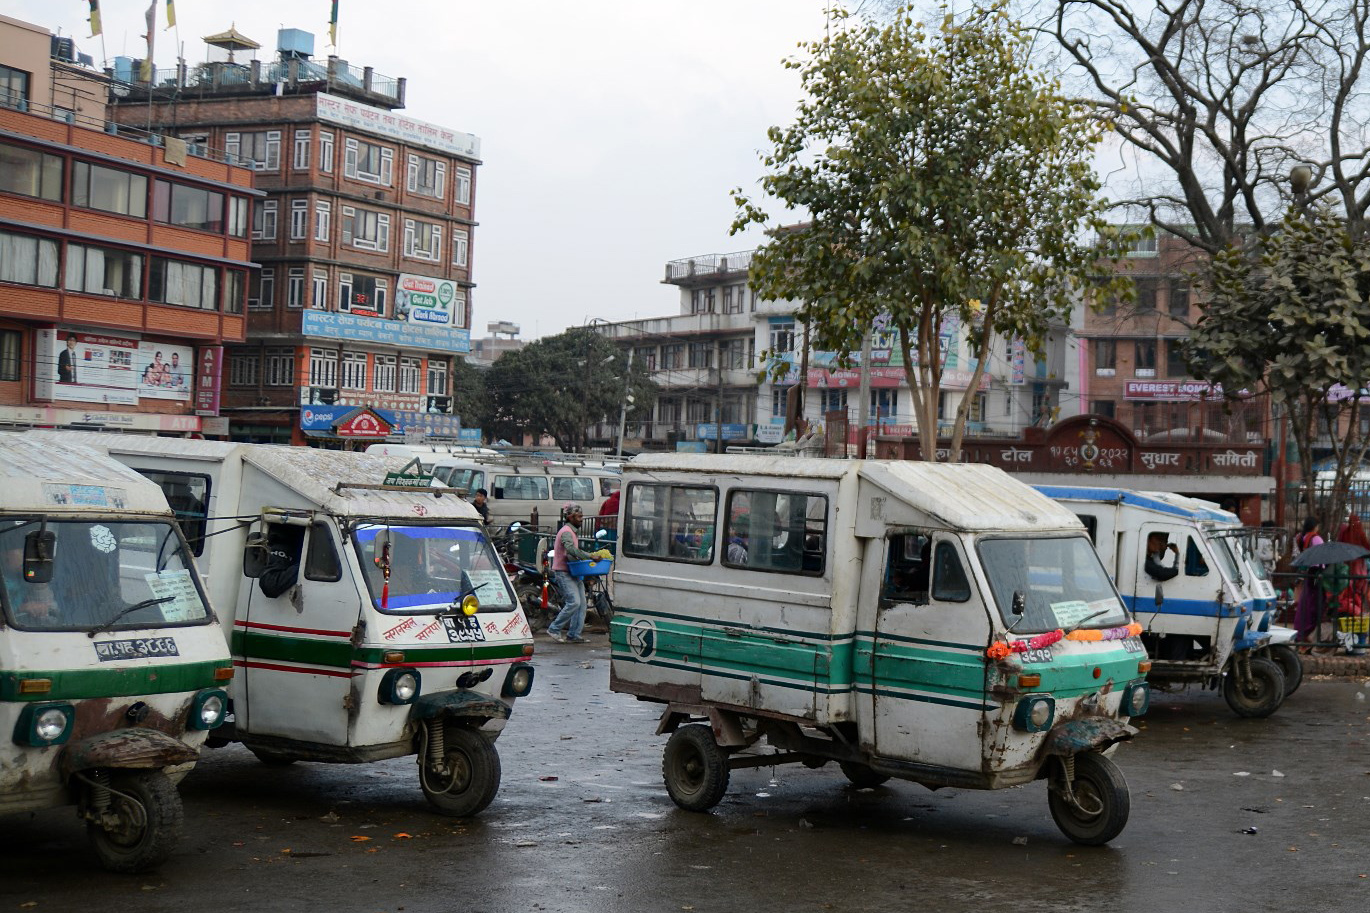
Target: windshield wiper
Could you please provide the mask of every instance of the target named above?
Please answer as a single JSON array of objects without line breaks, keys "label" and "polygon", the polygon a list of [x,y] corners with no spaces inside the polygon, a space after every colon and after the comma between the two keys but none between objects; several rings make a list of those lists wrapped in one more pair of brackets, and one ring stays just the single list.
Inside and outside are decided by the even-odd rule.
[{"label": "windshield wiper", "polygon": [[151,598],[124,608],[110,619],[90,630],[87,636],[93,639],[97,634],[107,631],[120,620],[140,609],[172,601],[177,597],[171,596],[158,598]]},{"label": "windshield wiper", "polygon": [[1087,623],[1098,617],[1109,614],[1113,611],[1112,607],[1094,612],[1082,619],[1065,631],[1065,636],[1067,636],[1080,628]]},{"label": "windshield wiper", "polygon": [[472,586],[469,590],[462,591],[447,608],[447,612],[456,612],[460,610],[461,604],[464,599],[467,595],[472,595],[481,588],[487,585],[487,582]]}]

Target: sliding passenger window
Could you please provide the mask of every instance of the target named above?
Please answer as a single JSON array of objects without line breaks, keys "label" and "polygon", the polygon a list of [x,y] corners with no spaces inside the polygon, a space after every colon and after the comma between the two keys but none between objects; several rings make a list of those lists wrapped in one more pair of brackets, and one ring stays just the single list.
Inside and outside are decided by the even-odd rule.
[{"label": "sliding passenger window", "polygon": [[827,499],[825,495],[739,488],[729,492],[727,507],[726,546],[722,551],[721,561],[725,566],[772,572],[819,576],[825,572],[828,542],[827,527]]},{"label": "sliding passenger window", "polygon": [[304,577],[309,580],[328,582],[336,582],[342,578],[341,562],[335,542],[327,523],[316,522],[311,526],[304,569]]},{"label": "sliding passenger window", "polygon": [[160,486],[194,555],[200,557],[204,551],[210,488],[210,478],[205,475],[169,471],[147,470],[138,470],[140,474]]},{"label": "sliding passenger window", "polygon": [[1209,567],[1202,551],[1193,537],[1186,537],[1186,544],[1184,569],[1186,576],[1207,576],[1209,572]]},{"label": "sliding passenger window", "polygon": [[622,545],[625,555],[698,564],[711,563],[714,553],[717,505],[718,497],[714,487],[663,484],[633,483],[628,489]]}]

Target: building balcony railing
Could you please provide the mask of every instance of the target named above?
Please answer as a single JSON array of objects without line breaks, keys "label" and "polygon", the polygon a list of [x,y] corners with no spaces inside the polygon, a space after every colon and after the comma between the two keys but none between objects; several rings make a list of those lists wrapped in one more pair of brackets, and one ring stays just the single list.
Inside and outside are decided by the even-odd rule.
[{"label": "building balcony railing", "polygon": [[148,81],[140,80],[136,65],[129,71],[113,70],[112,92],[121,100],[168,97],[192,98],[233,94],[282,94],[291,95],[315,92],[322,88],[330,92],[390,108],[404,107],[406,79],[377,74],[369,67],[357,67],[332,56],[326,64],[306,59],[293,59],[270,62],[254,60],[244,63],[213,61],[195,65],[155,70]]},{"label": "building balcony railing", "polygon": [[667,262],[664,283],[687,285],[709,281],[714,281],[739,274],[745,276],[755,252],[751,250],[740,252],[704,255]]}]

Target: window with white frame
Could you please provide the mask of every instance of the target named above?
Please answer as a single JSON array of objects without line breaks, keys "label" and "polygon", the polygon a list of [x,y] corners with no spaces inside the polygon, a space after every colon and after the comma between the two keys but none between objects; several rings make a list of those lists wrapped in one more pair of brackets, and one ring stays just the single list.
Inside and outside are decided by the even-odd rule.
[{"label": "window with white frame", "polygon": [[986,421],[987,417],[987,394],[983,392],[977,392],[971,399],[969,406],[968,416],[967,420],[970,422],[982,423]]},{"label": "window with white frame", "polygon": [[258,273],[253,281],[248,301],[248,308],[254,310],[271,310],[274,306],[274,267],[263,267]]},{"label": "window with white frame", "polygon": [[772,387],[771,417],[785,417],[787,413],[788,392],[791,386],[783,386],[777,385]]},{"label": "window with white frame", "polygon": [[373,389],[378,392],[395,392],[396,386],[396,371],[397,357],[392,355],[376,355],[373,384]]},{"label": "window with white frame", "polygon": [[847,407],[847,389],[823,389],[821,399],[821,408],[823,413],[838,412],[846,413]]},{"label": "window with white frame", "polygon": [[254,169],[260,171],[276,171],[280,170],[281,130],[251,132],[231,132],[225,134],[225,151],[230,158],[251,163]]},{"label": "window with white frame", "polygon": [[227,227],[229,236],[241,238],[245,236],[249,229],[248,211],[250,203],[246,197],[230,196],[227,205]]},{"label": "window with white frame", "polygon": [[469,232],[464,230],[454,230],[453,235],[453,264],[459,266],[464,267],[468,266],[469,248]]},{"label": "window with white frame", "polygon": [[294,350],[290,348],[266,348],[265,353],[265,386],[293,386],[295,381],[294,372]]},{"label": "window with white frame", "polygon": [[278,200],[260,200],[253,212],[252,240],[276,240],[278,215]]},{"label": "window with white frame", "polygon": [[408,154],[407,189],[410,192],[443,200],[445,188],[446,163],[415,154]]},{"label": "window with white frame", "polygon": [[288,269],[287,298],[287,308],[297,309],[304,307],[305,285],[305,269],[301,267],[293,267]]},{"label": "window with white frame", "polygon": [[309,166],[310,150],[312,139],[310,129],[295,130],[292,166],[294,170],[308,170]]},{"label": "window with white frame", "polygon": [[367,385],[367,374],[368,356],[364,353],[350,353],[343,353],[341,358],[342,376],[341,388],[353,390],[365,390]]},{"label": "window with white frame", "polygon": [[794,320],[783,320],[770,323],[770,350],[772,354],[782,354],[794,351],[794,341],[796,326]]},{"label": "window with white frame", "polygon": [[467,294],[463,291],[456,291],[453,297],[453,324],[455,328],[462,329],[467,327],[467,317],[468,313],[467,304]]},{"label": "window with white frame", "polygon": [[880,388],[870,390],[870,419],[876,423],[893,421],[898,415],[898,390],[893,388]]},{"label": "window with white frame", "polygon": [[328,242],[331,235],[331,202],[320,200],[315,203],[314,240]]},{"label": "window with white frame", "polygon": [[388,186],[392,183],[394,149],[357,139],[346,139],[345,144],[345,155],[344,172],[347,177]]},{"label": "window with white frame", "polygon": [[690,368],[713,368],[713,344],[709,342],[702,343],[690,343],[688,350],[688,363]]},{"label": "window with white frame", "polygon": [[332,173],[334,169],[334,134],[330,132],[320,132],[319,137],[319,170],[326,173]]},{"label": "window with white frame", "polygon": [[327,302],[328,274],[326,270],[314,270],[312,277],[312,291],[310,305],[312,309],[326,310]]},{"label": "window with white frame", "polygon": [[389,250],[390,215],[369,210],[360,210],[345,205],[342,209],[342,223],[343,243],[352,245],[358,248],[385,252]]},{"label": "window with white frame", "polygon": [[421,394],[421,359],[412,357],[400,357],[399,363],[398,392],[402,394]]},{"label": "window with white frame", "polygon": [[448,387],[448,365],[446,361],[429,357],[427,367],[427,395],[432,396],[446,395]]},{"label": "window with white frame", "polygon": [[408,219],[404,220],[404,256],[436,262],[440,259],[441,249],[442,230],[439,225],[419,220]]},{"label": "window with white frame", "polygon": [[467,205],[471,203],[471,192],[472,172],[470,168],[462,167],[455,167],[455,180],[456,203]]},{"label": "window with white frame", "polygon": [[246,387],[255,387],[258,381],[260,362],[260,355],[255,352],[234,354],[230,357],[230,375],[229,382],[231,386]]},{"label": "window with white frame", "polygon": [[740,370],[748,367],[747,352],[748,343],[752,340],[744,338],[723,340],[720,344],[721,367],[725,369]]},{"label": "window with white frame", "polygon": [[340,295],[338,309],[342,311],[361,311],[385,317],[388,294],[388,281],[376,277],[347,273],[341,273],[339,279]]},{"label": "window with white frame", "polygon": [[305,240],[308,234],[309,214],[309,203],[307,199],[297,199],[291,201],[290,227],[290,240]]},{"label": "window with white frame", "polygon": [[310,348],[309,385],[316,387],[337,387],[338,352],[334,350]]}]

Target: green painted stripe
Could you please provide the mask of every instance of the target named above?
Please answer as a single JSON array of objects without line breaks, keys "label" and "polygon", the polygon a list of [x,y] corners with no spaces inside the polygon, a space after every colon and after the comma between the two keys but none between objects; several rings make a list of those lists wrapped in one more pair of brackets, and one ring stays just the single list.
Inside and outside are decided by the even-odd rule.
[{"label": "green painted stripe", "polygon": [[987,645],[933,640],[884,632],[878,634],[867,631],[857,631],[854,636],[857,642],[874,642],[877,638],[882,642],[937,647],[972,652],[982,657]]},{"label": "green painted stripe", "polygon": [[[56,700],[76,700],[188,692],[227,684],[215,680],[215,670],[233,667],[226,659],[202,662],[158,665],[130,668],[96,668],[73,670],[0,670],[0,702],[32,702]],[[19,694],[19,682],[34,679],[51,679],[51,690],[41,694]]]},{"label": "green painted stripe", "polygon": [[804,638],[821,641],[839,641],[852,639],[852,634],[836,634],[826,631],[802,631],[792,628],[759,626],[736,622],[701,618],[696,616],[615,606],[614,619],[615,623],[622,617],[624,624],[630,624],[635,617],[676,621],[702,629],[743,628],[748,632]]},{"label": "green painted stripe", "polygon": [[466,645],[446,644],[431,646],[407,645],[355,648],[348,642],[324,641],[287,635],[234,631],[232,638],[232,650],[235,657],[251,660],[292,662],[341,669],[351,668],[354,662],[375,665],[383,664],[384,653],[403,652],[407,663],[428,663],[461,662],[517,658],[523,656],[524,642],[516,641],[485,645]]}]

